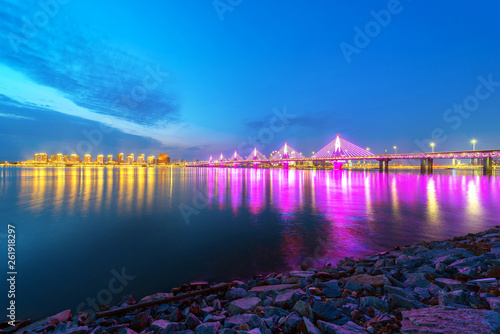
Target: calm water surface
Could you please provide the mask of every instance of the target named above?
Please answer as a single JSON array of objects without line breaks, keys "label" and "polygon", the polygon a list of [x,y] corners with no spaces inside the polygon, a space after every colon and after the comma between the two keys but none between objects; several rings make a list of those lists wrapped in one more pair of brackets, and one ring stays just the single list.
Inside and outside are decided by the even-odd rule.
[{"label": "calm water surface", "polygon": [[[30,318],[35,319],[69,308],[73,310],[88,310],[93,299],[104,303],[115,302],[125,294],[133,294],[136,300],[156,292],[168,292],[172,287],[195,280],[225,281],[236,278],[247,278],[256,273],[275,272],[299,268],[303,263],[318,267],[346,256],[360,257],[401,245],[481,231],[500,224],[500,178],[445,171],[429,176],[411,172],[392,173],[336,171],[186,168],[170,169],[138,168],[91,168],[79,169],[49,168],[0,168],[0,210],[4,231],[0,231],[1,245],[6,248],[6,223],[15,223],[17,231],[17,285],[16,298],[18,319]],[[113,279],[113,272],[123,272],[131,277],[122,282]],[[2,292],[8,289],[3,281]]]}]

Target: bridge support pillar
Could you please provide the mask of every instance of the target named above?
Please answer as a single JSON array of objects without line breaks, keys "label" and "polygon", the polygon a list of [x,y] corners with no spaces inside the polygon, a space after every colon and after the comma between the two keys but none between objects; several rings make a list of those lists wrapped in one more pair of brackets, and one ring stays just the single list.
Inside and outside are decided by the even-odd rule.
[{"label": "bridge support pillar", "polygon": [[493,158],[491,157],[486,157],[488,158],[483,158],[483,171],[485,175],[492,175],[493,171]]},{"label": "bridge support pillar", "polygon": [[385,173],[389,173],[389,164],[390,160],[388,159],[386,159],[385,162],[385,167],[384,169]]},{"label": "bridge support pillar", "polygon": [[258,168],[258,163],[253,163],[252,167],[253,165],[253,168]]},{"label": "bridge support pillar", "polygon": [[333,162],[334,170],[342,170],[343,164],[344,164],[343,162],[335,161]]},{"label": "bridge support pillar", "polygon": [[283,169],[289,169],[289,163],[287,162],[283,162]]},{"label": "bridge support pillar", "polygon": [[421,174],[426,174],[427,170],[427,160],[425,159],[420,159],[421,161]]},{"label": "bridge support pillar", "polygon": [[428,160],[428,173],[431,174],[433,173],[433,160],[434,159],[430,158]]},{"label": "bridge support pillar", "polygon": [[384,162],[383,160],[379,160],[379,172],[382,173],[384,169]]}]

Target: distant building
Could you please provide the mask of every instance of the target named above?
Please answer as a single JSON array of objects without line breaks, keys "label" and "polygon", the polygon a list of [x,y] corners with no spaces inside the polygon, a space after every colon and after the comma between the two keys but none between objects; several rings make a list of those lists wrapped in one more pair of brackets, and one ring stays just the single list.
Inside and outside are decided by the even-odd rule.
[{"label": "distant building", "polygon": [[145,163],[145,156],[146,155],[142,154],[138,156],[137,161],[138,164],[142,164]]},{"label": "distant building", "polygon": [[40,163],[48,163],[48,155],[45,153],[39,153],[34,155],[34,161]]},{"label": "distant building", "polygon": [[116,162],[119,163],[123,163],[124,161],[124,154],[122,153],[118,154],[117,157]]},{"label": "distant building", "polygon": [[166,154],[159,154],[158,158],[158,162],[156,163],[161,164],[170,164],[170,157],[168,157],[168,154],[164,153]]},{"label": "distant building", "polygon": [[65,161],[64,158],[64,157],[60,152],[58,155],[57,153],[56,160],[57,162],[61,162]]},{"label": "distant building", "polygon": [[187,160],[183,159],[173,159],[172,162],[174,164],[183,164],[188,162]]},{"label": "distant building", "polygon": [[76,154],[72,154],[70,157],[70,161],[73,162],[79,163],[81,162],[81,158],[80,156]]},{"label": "distant building", "polygon": [[69,162],[70,160],[69,156],[68,155],[64,155],[64,159],[63,157],[64,162]]},{"label": "distant building", "polygon": [[134,161],[134,154],[129,154],[127,157],[127,162],[128,164],[132,164]]},{"label": "distant building", "polygon": [[57,161],[57,156],[55,155],[51,155],[50,161],[53,163]]},{"label": "distant building", "polygon": [[155,164],[156,161],[155,156],[151,155],[153,156],[148,156],[147,161],[148,164]]},{"label": "distant building", "polygon": [[92,163],[92,159],[91,155],[87,154],[84,156],[84,163]]},{"label": "distant building", "polygon": [[107,158],[107,162],[113,162],[113,155],[108,155]]},{"label": "distant building", "polygon": [[106,161],[103,155],[98,155],[96,161],[96,162],[100,164],[104,164]]}]

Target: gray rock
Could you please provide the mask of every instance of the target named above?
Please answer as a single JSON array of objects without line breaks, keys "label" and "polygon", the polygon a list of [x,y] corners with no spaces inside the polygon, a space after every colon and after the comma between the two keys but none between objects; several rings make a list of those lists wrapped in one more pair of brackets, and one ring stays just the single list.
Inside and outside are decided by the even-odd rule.
[{"label": "gray rock", "polygon": [[293,277],[305,278],[309,278],[315,275],[315,273],[311,271],[292,271],[291,273],[290,271],[290,276]]},{"label": "gray rock", "polygon": [[188,329],[195,329],[197,326],[201,324],[201,321],[196,316],[191,313],[190,313],[184,323]]},{"label": "gray rock", "polygon": [[415,287],[414,292],[420,296],[422,298],[430,299],[431,297],[431,295],[428,288]]},{"label": "gray rock", "polygon": [[367,284],[372,286],[373,287],[381,287],[385,285],[392,285],[389,279],[384,275],[378,275],[372,276],[368,274],[361,274],[359,275],[354,275],[349,277],[345,277],[339,280],[341,283],[345,283],[350,282],[355,283],[361,285]]},{"label": "gray rock", "polygon": [[197,326],[195,332],[197,334],[217,334],[219,333],[219,329],[221,324],[218,322],[213,322],[209,323],[204,323]]},{"label": "gray rock", "polygon": [[413,309],[427,308],[428,306],[414,299],[409,299],[401,296],[397,294],[389,294],[388,296],[393,303],[399,307],[403,308],[408,310]]},{"label": "gray rock", "polygon": [[[384,286],[384,292],[386,295],[389,294],[395,294],[404,297],[404,298],[413,300],[417,298],[415,294],[415,293],[412,292],[404,289],[402,288],[390,286]],[[419,288],[422,289],[424,288]],[[428,294],[428,289],[427,292]]]},{"label": "gray rock", "polygon": [[427,309],[414,310],[401,312],[403,317],[401,332],[404,333],[500,333],[500,314],[492,311],[467,309],[458,309],[442,306],[435,306]]},{"label": "gray rock", "polygon": [[231,328],[222,328],[224,329],[220,329],[219,334],[236,334],[236,330],[235,330]]},{"label": "gray rock", "polygon": [[379,310],[384,312],[388,312],[389,310],[389,306],[387,302],[382,300],[379,298],[371,296],[367,296],[369,297],[362,297],[360,300],[362,309],[365,310],[369,307],[375,308]]},{"label": "gray rock", "polygon": [[321,334],[321,332],[307,317],[303,317],[303,319],[307,332],[307,334]]},{"label": "gray rock", "polygon": [[281,308],[277,307],[265,307],[265,317],[267,318],[277,315],[275,316],[281,317],[285,317],[289,315],[289,312],[286,311]]},{"label": "gray rock", "polygon": [[359,291],[360,291],[364,288],[360,285],[352,282],[347,282],[345,286],[344,285],[344,289],[352,292]]},{"label": "gray rock", "polygon": [[348,303],[350,304],[347,304],[341,305],[341,310],[343,314],[350,315],[353,311],[358,309],[358,306],[354,304]]},{"label": "gray rock", "polygon": [[296,312],[292,312],[286,319],[284,329],[286,333],[296,333],[297,331],[297,327],[303,320],[301,316]]},{"label": "gray rock", "polygon": [[491,298],[487,298],[487,302],[492,310],[496,312],[500,312],[500,297],[489,297]]},{"label": "gray rock", "polygon": [[233,314],[236,315],[249,311],[253,310],[256,306],[261,305],[262,303],[261,299],[257,297],[245,297],[247,298],[238,299],[231,302],[228,307],[228,311]]},{"label": "gray rock", "polygon": [[404,283],[405,288],[408,288],[413,289],[417,287],[419,287],[426,288],[430,286],[431,282],[428,281],[423,273],[410,273]]},{"label": "gray rock", "polygon": [[310,318],[312,315],[312,310],[309,304],[306,302],[302,300],[298,300],[295,305],[293,309],[298,312],[301,316],[308,318]]},{"label": "gray rock", "polygon": [[337,325],[342,326],[346,324],[351,321],[352,321],[352,318],[350,316],[346,315],[343,314],[341,317],[330,322],[333,324]]},{"label": "gray rock", "polygon": [[225,323],[225,327],[232,327],[239,326],[242,324],[247,324],[250,328],[254,328],[259,326],[261,321],[260,319],[257,315],[253,314],[243,314],[239,315],[236,315],[226,319]]},{"label": "gray rock", "polygon": [[277,296],[275,300],[276,305],[280,306],[281,307],[285,303],[291,308],[293,307],[296,301],[306,296],[306,293],[299,289],[294,290],[286,291],[285,292]]},{"label": "gray rock", "polygon": [[312,311],[314,315],[318,318],[322,320],[331,321],[336,319],[342,315],[341,311],[331,304],[318,301],[316,301],[313,306]]},{"label": "gray rock", "polygon": [[153,322],[149,328],[151,330],[156,334],[162,332],[166,332],[166,333],[170,332],[174,332],[176,331],[178,327],[178,323],[166,321],[167,320],[157,320]]},{"label": "gray rock", "polygon": [[[119,330],[118,329],[117,334],[135,334],[138,333],[133,330],[129,328],[123,328]],[[87,331],[84,333],[88,333],[88,329]]]},{"label": "gray rock", "polygon": [[210,314],[214,312],[215,310],[215,308],[213,307],[206,307],[201,309],[201,314],[204,318],[205,317]]},{"label": "gray rock", "polygon": [[436,284],[442,288],[447,288],[451,290],[463,290],[468,288],[468,286],[464,283],[453,279],[443,278],[436,278],[435,280]]},{"label": "gray rock", "polygon": [[364,334],[368,333],[364,328],[352,322],[349,322],[342,326],[337,325],[326,322],[320,320],[319,322],[318,320],[318,326],[322,333],[329,334]]},{"label": "gray rock", "polygon": [[226,299],[232,300],[240,298],[243,298],[247,296],[247,291],[242,288],[233,288],[235,289],[230,289],[226,294]]},{"label": "gray rock", "polygon": [[477,293],[473,292],[469,292],[466,296],[465,301],[466,299],[466,304],[475,309],[482,309],[487,308],[489,304],[485,301],[481,299]]}]

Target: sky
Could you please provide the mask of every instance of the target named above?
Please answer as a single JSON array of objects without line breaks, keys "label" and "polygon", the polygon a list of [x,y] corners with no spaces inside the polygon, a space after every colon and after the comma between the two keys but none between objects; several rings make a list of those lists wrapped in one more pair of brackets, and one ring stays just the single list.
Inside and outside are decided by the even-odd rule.
[{"label": "sky", "polygon": [[236,149],[244,157],[256,147],[267,156],[285,143],[309,157],[338,136],[378,154],[387,151],[409,152],[430,151],[429,142],[436,142],[436,151],[472,149],[471,140],[477,139],[477,149],[500,148],[500,28],[498,24],[499,2],[491,0],[474,3],[470,1],[391,0],[387,1],[266,1],[260,0],[162,1],[0,0],[0,161],[30,160],[36,152],[72,154],[156,154],[166,152],[173,158],[207,160],[210,154],[230,156]]}]

